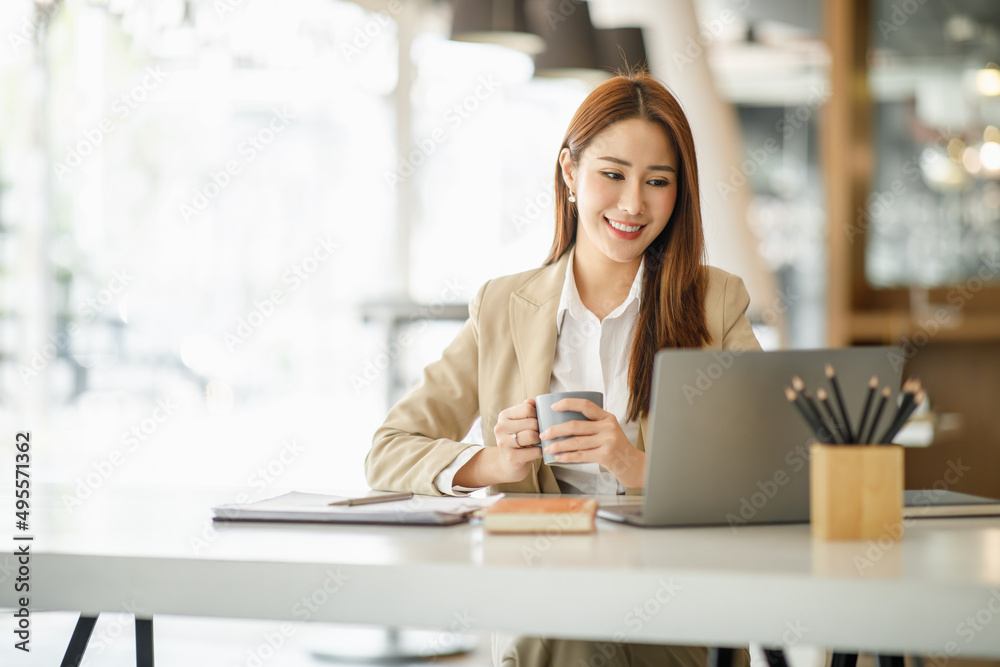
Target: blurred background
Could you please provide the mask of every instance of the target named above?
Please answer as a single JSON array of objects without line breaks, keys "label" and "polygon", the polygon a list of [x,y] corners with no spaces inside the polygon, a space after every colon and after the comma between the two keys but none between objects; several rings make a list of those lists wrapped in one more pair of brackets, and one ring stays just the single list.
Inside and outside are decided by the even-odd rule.
[{"label": "blurred background", "polygon": [[587,93],[613,70],[645,65],[677,94],[691,119],[699,154],[709,262],[743,276],[752,294],[751,317],[765,348],[903,344],[910,374],[920,374],[935,401],[932,448],[909,458],[909,483],[931,484],[950,458],[979,456],[960,490],[1000,495],[986,463],[1000,463],[995,403],[1000,315],[997,260],[1000,241],[1000,5],[983,0],[926,3],[681,0],[363,0],[65,0],[52,2],[11,0],[0,11],[0,417],[7,430],[35,431],[38,479],[73,482],[78,501],[118,484],[174,483],[311,488],[363,488],[363,457],[388,406],[414,383],[460,327],[471,295],[486,279],[539,266],[552,240],[554,158],[571,115]]},{"label": "blurred background", "polygon": [[[709,262],[743,276],[753,300],[749,314],[766,349],[883,344],[903,345],[907,376],[921,377],[934,407],[909,433],[907,488],[947,487],[1000,497],[1000,419],[1000,65],[1000,4],[989,0],[344,0],[5,0],[0,11],[0,432],[32,431],[34,479],[71,484],[65,504],[85,503],[120,485],[191,484],[249,488],[255,500],[287,490],[364,489],[363,460],[385,413],[459,330],[475,290],[489,278],[539,266],[552,243],[555,159],[571,115],[590,90],[614,70],[642,64],[676,93],[692,122],[698,152]],[[11,461],[13,438],[3,438],[0,455]]]},{"label": "blurred background", "polygon": [[709,262],[741,275],[752,293],[751,319],[765,348],[904,344],[909,375],[919,372],[935,401],[934,447],[909,458],[908,482],[931,484],[947,461],[974,447],[978,462],[959,490],[1000,495],[985,463],[1000,463],[1000,434],[989,404],[997,395],[1000,294],[1000,5],[984,0],[917,3],[762,0],[362,0],[60,0],[10,0],[0,10],[0,417],[7,431],[33,430],[39,479],[74,483],[79,501],[117,484],[176,482],[257,487],[364,488],[363,457],[388,406],[412,385],[462,325],[468,300],[486,279],[539,266],[552,241],[554,160],[571,114],[591,89],[616,69],[644,65],[677,94],[692,121],[699,155]]}]

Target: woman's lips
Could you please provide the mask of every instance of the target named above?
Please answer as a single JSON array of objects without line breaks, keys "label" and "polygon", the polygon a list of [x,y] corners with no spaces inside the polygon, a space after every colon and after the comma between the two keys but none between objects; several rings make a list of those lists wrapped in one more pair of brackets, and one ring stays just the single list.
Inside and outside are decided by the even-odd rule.
[{"label": "woman's lips", "polygon": [[633,240],[637,238],[641,235],[643,225],[628,225],[619,221],[615,221],[619,226],[632,227],[638,226],[640,228],[630,232],[615,228],[606,216],[604,220],[607,227],[614,237],[626,240]]}]

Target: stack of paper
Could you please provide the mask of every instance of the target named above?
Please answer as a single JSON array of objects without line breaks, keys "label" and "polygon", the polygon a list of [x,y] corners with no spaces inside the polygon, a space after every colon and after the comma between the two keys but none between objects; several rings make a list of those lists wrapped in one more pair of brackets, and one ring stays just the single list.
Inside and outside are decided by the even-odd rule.
[{"label": "stack of paper", "polygon": [[248,504],[229,504],[211,508],[216,520],[243,521],[316,522],[341,523],[416,524],[445,525],[464,522],[475,512],[490,505],[504,495],[498,494],[484,498],[413,495],[410,499],[349,506],[329,504],[348,499],[342,496],[292,492],[283,495]]}]

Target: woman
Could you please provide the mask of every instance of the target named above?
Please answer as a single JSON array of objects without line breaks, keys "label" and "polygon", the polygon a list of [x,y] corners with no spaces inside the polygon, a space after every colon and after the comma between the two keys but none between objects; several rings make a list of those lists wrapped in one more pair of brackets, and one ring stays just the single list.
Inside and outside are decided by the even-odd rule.
[{"label": "woman", "polygon": [[[750,300],[740,278],[705,265],[696,157],[690,127],[678,101],[647,73],[628,73],[605,81],[586,98],[570,122],[555,168],[556,228],[552,249],[542,268],[486,282],[470,304],[470,318],[439,360],[426,367],[422,383],[395,405],[376,434],[365,464],[368,483],[376,489],[459,495],[484,487],[494,492],[593,493],[643,493],[645,448],[654,354],[663,347],[760,349],[745,313]],[[605,410],[586,400],[564,399],[553,408],[580,411],[591,421],[569,421],[539,434],[533,397],[563,390],[595,390],[605,393]],[[571,661],[593,648],[590,642],[512,641],[503,656],[504,664],[533,664],[540,656]],[[674,651],[670,656],[649,658],[659,664],[704,665],[704,653],[681,647],[620,645],[620,664],[642,664],[642,649]],[[550,446],[560,462],[586,465],[543,465],[539,441],[571,436]],[[484,446],[461,443],[478,416],[481,420]]]}]

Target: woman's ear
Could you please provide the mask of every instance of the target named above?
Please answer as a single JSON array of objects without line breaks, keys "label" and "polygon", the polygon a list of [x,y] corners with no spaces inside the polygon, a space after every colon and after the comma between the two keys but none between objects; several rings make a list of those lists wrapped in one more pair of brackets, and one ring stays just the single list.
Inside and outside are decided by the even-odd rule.
[{"label": "woman's ear", "polygon": [[563,148],[560,153],[559,157],[559,161],[562,172],[563,179],[570,191],[575,193],[575,177],[576,167],[573,162],[571,154],[568,148]]}]

